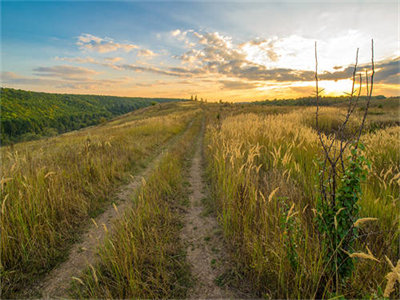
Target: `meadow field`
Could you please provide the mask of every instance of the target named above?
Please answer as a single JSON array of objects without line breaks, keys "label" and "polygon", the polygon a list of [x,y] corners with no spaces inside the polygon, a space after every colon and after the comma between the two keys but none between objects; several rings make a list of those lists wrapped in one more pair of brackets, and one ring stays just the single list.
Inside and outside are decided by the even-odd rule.
[{"label": "meadow field", "polygon": [[[373,99],[360,141],[363,145],[357,151],[347,148],[344,153],[343,172],[337,175],[345,187],[354,161],[360,157],[366,158],[359,164],[359,191],[351,191],[356,200],[354,219],[343,220],[347,207],[340,207],[332,217],[331,229],[338,231],[349,221],[354,233],[350,249],[342,250],[342,240],[332,253],[327,243],[328,237],[318,222],[321,215],[319,177],[323,152],[316,130],[315,106],[214,103],[187,101],[155,104],[118,117],[99,125],[35,141],[25,142],[1,147],[1,298],[39,297],[104,298],[264,298],[268,299],[297,298],[400,298],[400,99]],[[330,141],[346,115],[346,105],[338,104],[320,108],[320,123],[323,139]],[[347,126],[343,142],[359,127],[363,112],[363,101]],[[339,252],[351,266],[345,275],[339,267],[332,268],[332,261],[337,259]],[[208,262],[197,268],[193,263],[194,254]],[[66,282],[56,282],[54,274],[68,274]],[[187,227],[198,237],[192,240],[186,233]],[[205,231],[198,228],[213,221],[212,226]],[[84,264],[73,265],[78,256]],[[111,218],[101,218],[108,213]]]},{"label": "meadow field", "polygon": [[228,0],[206,1],[189,0],[59,1],[0,1],[1,35],[0,56],[0,299],[400,299],[400,95],[399,0],[318,1],[290,0],[268,1]]}]

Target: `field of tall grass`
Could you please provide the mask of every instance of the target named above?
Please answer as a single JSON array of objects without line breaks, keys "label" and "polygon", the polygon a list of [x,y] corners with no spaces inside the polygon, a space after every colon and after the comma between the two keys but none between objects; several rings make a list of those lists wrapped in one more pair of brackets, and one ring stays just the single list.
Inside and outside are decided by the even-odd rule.
[{"label": "field of tall grass", "polygon": [[65,258],[68,248],[76,239],[84,224],[101,212],[105,205],[109,204],[117,187],[127,179],[129,174],[135,174],[174,136],[183,132],[196,113],[196,106],[177,103],[156,106],[132,113],[103,125],[44,140],[18,144],[0,149],[1,153],[1,280],[2,297],[15,296],[20,289],[27,286]]},{"label": "field of tall grass", "polygon": [[[362,185],[362,196],[358,203],[361,208],[360,217],[376,218],[360,225],[358,238],[354,252],[363,253],[356,258],[355,271],[350,279],[341,283],[338,291],[333,284],[333,275],[326,266],[326,255],[320,235],[315,225],[316,205],[318,194],[318,170],[317,158],[322,158],[322,150],[314,127],[315,109],[298,108],[285,114],[270,114],[266,111],[239,114],[228,110],[211,114],[207,130],[205,147],[208,164],[207,171],[219,220],[231,249],[231,256],[237,267],[236,271],[240,278],[247,278],[252,290],[259,296],[270,298],[323,298],[342,295],[347,298],[382,297],[387,283],[385,276],[392,271],[389,261],[395,265],[400,256],[399,241],[400,131],[399,126],[379,129],[370,124],[361,139],[365,146],[365,156],[372,162],[367,179]],[[337,127],[338,119],[345,112],[340,108],[321,109],[323,131],[329,140],[329,133]],[[398,286],[390,295],[399,298]],[[355,118],[350,122],[349,129],[358,124]]]},{"label": "field of tall grass", "polygon": [[[371,164],[363,167],[367,173],[358,202],[360,208],[359,221],[353,220],[359,233],[352,252],[355,267],[350,277],[339,282],[328,265],[331,254],[324,245],[324,237],[317,225],[319,190],[319,159],[324,157],[315,127],[315,108],[295,106],[261,106],[253,104],[181,103],[159,104],[133,112],[97,126],[38,141],[22,143],[1,148],[1,228],[0,262],[1,298],[18,297],[23,289],[39,281],[47,273],[67,258],[68,250],[80,237],[86,224],[114,202],[117,189],[128,181],[129,176],[136,174],[164,149],[168,149],[150,175],[137,192],[132,194],[132,204],[109,229],[104,243],[99,247],[99,262],[89,266],[81,276],[77,275],[71,282],[70,295],[75,298],[185,298],[189,287],[193,282],[180,236],[188,194],[186,178],[195,144],[205,123],[204,153],[206,173],[210,194],[208,199],[223,231],[232,268],[217,278],[217,283],[231,285],[245,293],[266,298],[374,298],[386,296],[400,299],[400,287],[394,284],[400,264],[400,135],[398,103],[393,101],[386,107],[374,102],[361,139],[364,146],[362,153]],[[330,140],[344,118],[346,107],[338,106],[321,108],[319,123],[324,140]],[[360,124],[361,108],[351,118],[342,139],[349,138]],[[351,155],[348,148],[344,155]]]},{"label": "field of tall grass", "polygon": [[73,293],[73,298],[143,298],[147,299],[172,298],[184,298],[191,281],[188,266],[185,259],[185,251],[179,238],[179,231],[182,226],[183,207],[187,202],[188,192],[185,186],[185,180],[187,169],[187,162],[190,157],[201,127],[202,115],[198,115],[194,120],[192,125],[164,157],[137,194],[133,198],[133,205],[115,224],[114,233],[109,235],[99,251],[100,257],[99,263],[94,266],[90,266],[81,278],[75,278]]}]

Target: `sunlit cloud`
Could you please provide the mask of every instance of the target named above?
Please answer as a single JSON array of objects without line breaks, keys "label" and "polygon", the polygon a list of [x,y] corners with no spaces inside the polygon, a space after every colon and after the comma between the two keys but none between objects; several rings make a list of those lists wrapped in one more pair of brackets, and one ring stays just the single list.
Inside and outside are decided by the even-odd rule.
[{"label": "sunlit cloud", "polygon": [[110,63],[116,63],[123,60],[123,58],[121,57],[108,57],[104,58],[104,60]]},{"label": "sunlit cloud", "polygon": [[129,52],[135,49],[140,48],[137,45],[129,43],[116,43],[113,39],[109,38],[101,38],[90,34],[84,33],[79,36],[78,39],[77,45],[82,49],[88,50],[101,53],[106,53],[115,51],[120,50],[124,50],[125,52]]},{"label": "sunlit cloud", "polygon": [[[169,33],[170,37],[183,44],[184,51],[178,55],[170,55],[178,64],[171,63],[166,65],[163,61],[155,61],[151,63],[147,61],[137,61],[133,63],[117,64],[122,60],[118,57],[106,59],[99,61],[88,58],[65,60],[73,62],[85,62],[99,65],[123,72],[148,73],[163,77],[190,79],[187,85],[196,86],[195,79],[203,80],[209,80],[208,87],[216,93],[219,91],[240,90],[253,93],[258,95],[263,92],[276,92],[276,86],[291,93],[311,90],[315,78],[314,69],[314,41],[298,36],[262,38],[251,39],[247,41],[235,42],[234,38],[217,32],[197,32],[193,30],[182,30],[178,29]],[[323,63],[319,70],[320,86],[325,89],[325,93],[331,95],[339,95],[349,91],[354,66],[350,59],[348,64],[340,64],[344,60],[336,59],[331,59],[328,65]],[[398,58],[376,62],[376,70],[375,83],[394,84],[398,77]],[[158,55],[149,49],[136,49],[138,57],[153,57]],[[157,80],[153,82],[134,83],[138,87],[163,86],[162,81]],[[359,72],[371,66],[364,59],[364,63],[359,63]],[[173,81],[175,86],[181,86],[183,82]],[[322,43],[323,50],[327,43]],[[321,60],[326,57],[321,54]],[[308,60],[303,58],[309,56]]]},{"label": "sunlit cloud", "polygon": [[[145,61],[132,64],[117,64],[123,59],[119,57],[108,57],[100,61],[91,57],[79,58],[57,58],[57,60],[79,63],[89,63],[111,68],[118,71],[132,71],[136,73],[147,73],[176,78],[190,78],[194,87],[193,79],[209,79],[214,88],[221,90],[272,91],[282,82],[281,88],[292,92],[309,90],[314,80],[314,40],[295,35],[280,38],[276,36],[265,38],[257,38],[239,42],[235,42],[234,38],[217,32],[208,32],[177,29],[169,32],[170,37],[183,44],[185,51],[179,55],[172,55],[181,65],[167,65],[156,62],[150,63]],[[319,76],[321,85],[327,94],[339,94],[349,90],[354,67],[350,58],[347,65],[343,63],[343,59],[328,58],[323,52],[333,55],[329,49],[333,47],[329,39],[319,44],[320,60],[325,62],[320,64]],[[398,84],[399,58],[377,61],[376,68],[375,83]],[[363,36],[356,31],[349,31],[347,35],[340,38],[332,36],[331,41],[343,43],[351,39]],[[91,35],[82,35],[80,42],[103,45],[105,40]],[[153,51],[135,46],[137,57],[151,58],[158,55]],[[150,83],[135,83],[139,87],[163,85],[161,80]],[[364,62],[358,65],[360,71],[370,67],[364,58]],[[54,71],[46,74],[61,76]],[[111,45],[117,45],[112,39],[108,39]],[[70,78],[78,75],[63,75]],[[175,81],[175,85],[182,84]]]},{"label": "sunlit cloud", "polygon": [[[11,87],[59,92],[92,93],[132,96],[189,97],[194,93],[203,98],[232,101],[305,96],[311,95],[315,88],[314,77],[315,63],[314,43],[317,42],[320,85],[325,94],[340,95],[350,90],[357,47],[359,49],[358,72],[364,74],[371,62],[371,37],[375,42],[375,69],[374,94],[399,95],[399,61],[400,53],[397,40],[398,6],[392,1],[295,1],[231,1],[227,3],[208,3],[193,1],[188,5],[130,1],[114,3],[66,3],[39,2],[32,6],[9,2],[1,13],[5,21],[2,39],[2,72],[2,82]],[[37,16],[39,12],[42,18],[38,21]]]},{"label": "sunlit cloud", "polygon": [[152,51],[148,49],[140,49],[139,51],[138,49],[138,54],[137,54],[138,56],[147,57],[153,57],[158,55]]},{"label": "sunlit cloud", "polygon": [[171,36],[176,37],[180,36],[182,32],[181,31],[180,29],[177,29],[170,32]]},{"label": "sunlit cloud", "polygon": [[[220,33],[177,29],[169,33],[170,37],[183,45],[181,54],[170,54],[166,50],[163,56],[170,56],[173,60],[168,63],[158,60],[146,60],[159,56],[154,51],[131,44],[116,43],[112,38],[100,38],[89,34],[81,35],[78,45],[96,51],[101,54],[119,50],[128,51],[135,50],[135,55],[128,57],[132,60],[141,57],[144,61],[137,60],[133,63],[120,63],[128,59],[118,56],[96,57],[55,57],[55,61],[62,61],[77,64],[91,64],[101,68],[110,68],[122,74],[128,72],[141,73],[144,81],[138,81],[131,77],[106,80],[93,78],[103,72],[87,68],[67,65],[48,67],[38,67],[33,69],[35,77],[25,77],[9,72],[4,73],[6,83],[41,85],[50,84],[62,88],[87,90],[101,84],[103,88],[112,87],[122,89],[128,85],[140,89],[157,87],[165,92],[169,89],[189,93],[196,93],[200,90],[205,96],[220,93],[231,98],[240,97],[240,91],[251,97],[263,97],[269,95],[290,97],[297,94],[313,93],[314,89],[314,52],[313,41],[299,36],[259,38],[236,42],[234,38]],[[342,59],[328,59],[322,54],[320,59],[325,61],[319,69],[320,86],[326,95],[341,95],[351,89],[351,80],[354,69],[354,61],[344,65]],[[398,84],[399,72],[399,57],[375,62],[375,84],[386,84],[387,90],[392,90],[393,85]],[[359,73],[370,68],[370,63],[365,61],[358,64]],[[328,42],[323,42],[320,52],[326,49]],[[171,78],[171,80],[152,79],[154,75],[160,78]]]},{"label": "sunlit cloud", "polygon": [[274,47],[275,39],[257,39],[255,40],[251,40],[247,42],[240,44],[239,46],[246,54],[246,59],[253,62],[266,65],[269,62],[275,62],[279,60],[279,56]]}]

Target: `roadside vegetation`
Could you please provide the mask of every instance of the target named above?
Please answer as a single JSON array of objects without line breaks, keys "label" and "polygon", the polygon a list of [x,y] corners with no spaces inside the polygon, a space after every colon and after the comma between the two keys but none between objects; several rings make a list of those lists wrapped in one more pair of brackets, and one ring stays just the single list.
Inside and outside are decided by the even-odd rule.
[{"label": "roadside vegetation", "polygon": [[[318,191],[318,167],[317,159],[322,157],[317,134],[313,127],[314,108],[302,108],[285,114],[246,113],[232,116],[228,111],[212,115],[207,131],[205,148],[208,160],[208,174],[216,205],[216,209],[227,240],[232,250],[232,258],[237,266],[238,278],[246,278],[258,295],[269,298],[328,298],[335,295],[353,298],[382,297],[388,284],[386,275],[393,271],[391,264],[396,265],[399,254],[399,215],[400,153],[400,128],[396,126],[374,130],[362,136],[361,141],[365,146],[364,155],[372,163],[367,178],[362,184],[362,196],[359,201],[360,218],[374,218],[357,223],[360,238],[355,241],[354,252],[355,269],[350,279],[341,283],[340,290],[334,293],[333,275],[327,267],[322,237],[315,225]],[[338,108],[320,109],[325,134],[333,130],[338,118],[345,115],[345,110]],[[391,291],[390,295],[400,295],[398,286]],[[346,150],[345,157],[351,153]]]},{"label": "roadside vegetation", "polygon": [[[1,281],[2,297],[11,297],[64,259],[68,249],[78,236],[83,224],[101,212],[105,205],[109,205],[117,186],[124,182],[130,174],[134,174],[166,144],[168,140],[182,132],[196,113],[193,104],[172,104],[164,104],[166,109],[155,106],[145,112],[143,119],[129,120],[136,117],[131,115],[105,125],[45,140],[17,144],[12,147],[1,147]],[[165,110],[177,110],[173,113],[164,114]]]},{"label": "roadside vegetation", "polygon": [[185,259],[185,251],[179,237],[179,232],[182,227],[183,208],[187,203],[188,191],[185,185],[185,178],[187,174],[187,161],[191,156],[201,127],[202,115],[198,115],[193,121],[192,125],[164,157],[149,178],[133,198],[132,208],[128,209],[116,223],[114,228],[104,244],[99,250],[100,262],[94,266],[89,266],[83,277],[74,279],[73,297],[84,298],[147,298],[151,299],[168,298],[185,298],[187,290],[191,283],[189,267]]},{"label": "roadside vegetation", "polygon": [[1,98],[1,127],[0,144],[5,145],[17,142],[33,140],[43,137],[50,137],[62,133],[101,123],[116,116],[121,115],[140,108],[166,102],[177,101],[181,99],[155,98],[136,98],[92,95],[83,95],[42,93],[5,88],[1,88],[0,92]]}]

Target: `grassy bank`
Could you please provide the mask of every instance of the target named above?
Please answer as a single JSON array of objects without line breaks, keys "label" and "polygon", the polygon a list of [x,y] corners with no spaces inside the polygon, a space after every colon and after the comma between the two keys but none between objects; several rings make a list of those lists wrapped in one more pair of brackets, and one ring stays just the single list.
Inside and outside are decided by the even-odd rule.
[{"label": "grassy bank", "polygon": [[[227,240],[232,249],[232,257],[238,267],[236,272],[247,278],[253,289],[259,296],[275,298],[325,298],[337,295],[352,298],[381,296],[387,284],[385,277],[392,269],[386,260],[385,255],[396,265],[399,254],[399,229],[398,208],[399,194],[400,130],[397,126],[384,129],[378,129],[363,136],[362,139],[366,147],[365,156],[372,162],[367,181],[362,185],[363,193],[359,203],[362,217],[378,218],[360,227],[361,235],[354,251],[366,253],[370,250],[377,260],[357,259],[353,277],[340,285],[340,289],[333,294],[335,288],[332,284],[333,276],[325,266],[325,253],[314,221],[318,189],[316,160],[321,154],[318,138],[308,119],[310,111],[301,109],[282,115],[248,114],[211,116],[214,121],[208,126],[206,138],[209,177],[218,215]],[[332,115],[329,108],[325,113],[326,132],[332,129],[336,116]],[[399,295],[399,289],[392,291],[392,295]]]},{"label": "grassy bank", "polygon": [[188,267],[185,261],[185,254],[179,239],[179,231],[182,226],[182,207],[188,198],[185,182],[187,160],[191,155],[197,137],[198,137],[202,119],[199,115],[194,121],[191,128],[182,136],[180,140],[165,156],[134,198],[134,204],[115,225],[113,230],[100,250],[100,261],[97,265],[89,267],[84,276],[74,282],[74,297],[86,298],[184,298],[190,282]]},{"label": "grassy bank", "polygon": [[[195,113],[195,106],[186,106],[177,113],[158,115],[159,108],[154,107],[147,112],[147,118],[130,121],[119,120],[119,124],[112,123],[42,141],[23,143],[10,147],[2,147],[1,152],[2,157],[1,178],[1,275],[2,297],[12,297],[20,288],[28,285],[33,280],[53,267],[65,257],[68,248],[77,236],[77,232],[88,219],[98,214],[109,201],[116,188],[128,175],[136,172],[172,137],[183,131]],[[172,106],[179,106],[179,104],[166,104]]]}]

